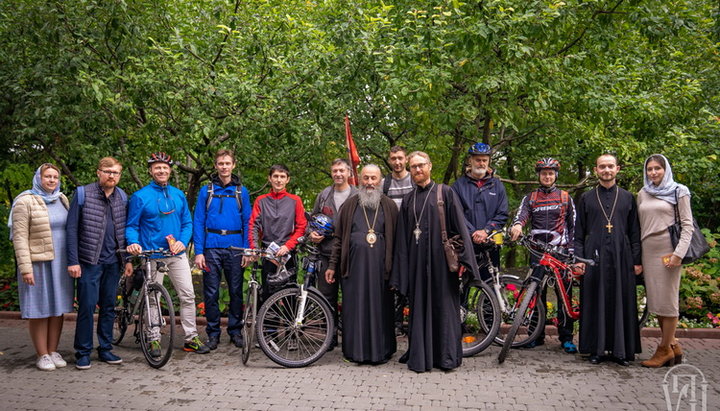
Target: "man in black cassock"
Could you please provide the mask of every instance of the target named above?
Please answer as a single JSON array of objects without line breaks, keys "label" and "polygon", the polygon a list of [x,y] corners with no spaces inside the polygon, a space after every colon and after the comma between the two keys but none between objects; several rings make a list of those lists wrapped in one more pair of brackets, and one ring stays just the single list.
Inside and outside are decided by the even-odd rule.
[{"label": "man in black cassock", "polygon": [[376,165],[366,165],[361,172],[361,189],[345,202],[335,220],[335,234],[332,240],[332,252],[325,275],[326,281],[330,284],[334,283],[336,270],[341,274],[343,335],[342,342],[343,355],[348,360],[359,363],[379,364],[387,362],[396,351],[396,342],[394,330],[394,297],[388,283],[392,260],[394,233],[397,216],[397,207],[394,202],[383,194],[380,188],[381,170]]},{"label": "man in black cassock", "polygon": [[608,358],[621,365],[627,366],[641,350],[637,311],[636,288],[636,276],[642,272],[640,230],[635,199],[632,194],[616,185],[616,175],[620,168],[616,156],[605,154],[597,158],[594,170],[599,180],[599,185],[581,196],[577,209],[577,219],[575,227],[575,254],[580,257],[596,260],[596,266],[577,265],[586,271],[581,283],[579,349],[580,353],[590,354],[589,361],[593,364],[598,364]]},{"label": "man in black cassock", "polygon": [[460,258],[460,262],[470,269],[465,273],[471,281],[479,281],[478,270],[471,246],[471,239],[464,219],[462,206],[454,191],[447,186],[434,183],[431,179],[432,164],[428,155],[422,152],[413,152],[408,157],[412,177],[416,187],[403,198],[397,225],[391,285],[408,298],[410,307],[409,324],[409,349],[399,361],[407,363],[409,369],[418,372],[430,371],[433,367],[448,370],[460,367],[462,360],[459,278],[458,273],[449,271],[441,240],[441,231],[438,211],[437,190],[441,190],[444,203],[447,234],[449,238],[459,233],[466,247]]}]

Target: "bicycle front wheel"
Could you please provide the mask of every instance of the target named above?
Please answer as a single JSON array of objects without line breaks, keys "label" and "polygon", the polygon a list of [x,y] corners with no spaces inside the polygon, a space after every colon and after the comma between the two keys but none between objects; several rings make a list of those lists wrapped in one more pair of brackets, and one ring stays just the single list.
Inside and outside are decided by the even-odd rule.
[{"label": "bicycle front wheel", "polygon": [[256,329],[259,347],[272,361],[283,366],[293,368],[307,366],[321,358],[329,348],[334,332],[334,327],[332,310],[323,297],[312,291],[307,292],[304,310],[304,316],[301,323],[297,324],[298,313],[301,307],[300,288],[286,288],[275,293],[263,304],[258,313]]},{"label": "bicycle front wheel", "polygon": [[463,356],[466,357],[474,355],[486,349],[493,341],[500,327],[500,310],[498,301],[491,288],[484,281],[479,287],[473,286],[468,289],[466,301],[461,307],[462,341]]},{"label": "bicycle front wheel", "polygon": [[244,342],[241,353],[242,364],[246,364],[248,362],[250,351],[254,343],[253,339],[257,312],[257,287],[251,286],[248,291],[243,319],[243,325],[241,332]]},{"label": "bicycle front wheel", "polygon": [[113,325],[112,345],[119,345],[123,339],[128,327],[129,319],[130,316],[128,311],[123,306],[119,306],[115,308],[115,317]]},{"label": "bicycle front wheel", "polygon": [[[504,341],[498,359],[498,363],[502,364],[505,360],[513,343],[522,327],[528,330],[528,338],[519,337],[523,341],[533,341],[540,332],[541,327],[544,327],[545,319],[545,311],[540,302],[539,294],[537,292],[538,282],[530,280],[529,283],[522,293],[522,299],[518,309],[515,313],[514,321],[508,332],[504,337]],[[533,318],[537,318],[537,324],[532,323]],[[533,315],[535,311],[539,312],[537,316]]]},{"label": "bicycle front wheel", "polygon": [[143,353],[149,365],[154,368],[160,368],[168,362],[172,354],[175,335],[175,314],[171,298],[167,290],[160,284],[154,283],[147,286],[147,300],[143,299],[139,317],[140,343]]}]

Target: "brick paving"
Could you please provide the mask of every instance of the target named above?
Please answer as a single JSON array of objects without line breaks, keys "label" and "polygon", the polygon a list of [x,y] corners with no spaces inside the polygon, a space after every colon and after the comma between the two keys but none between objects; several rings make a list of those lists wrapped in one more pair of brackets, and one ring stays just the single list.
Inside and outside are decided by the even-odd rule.
[{"label": "brick paving", "polygon": [[[547,336],[547,345],[530,350],[512,350],[505,364],[497,366],[496,358],[499,348],[492,347],[475,357],[465,359],[461,368],[447,373],[439,371],[416,374],[394,360],[381,366],[360,366],[343,361],[339,348],[327,354],[312,366],[301,369],[285,369],[274,364],[258,349],[253,350],[248,367],[241,364],[238,350],[224,334],[219,349],[206,356],[182,352],[178,347],[168,365],[159,370],[150,368],[130,335],[113,351],[125,360],[122,365],[109,365],[98,361],[94,354],[90,370],[75,370],[72,343],[75,324],[67,320],[59,351],[68,359],[69,367],[50,372],[36,370],[34,353],[24,321],[0,318],[0,410],[29,409],[63,410],[68,409],[151,409],[155,410],[198,409],[245,409],[254,410],[287,409],[313,410],[326,409],[382,409],[393,410],[426,409],[563,410],[573,409],[632,410],[667,410],[662,382],[668,369],[647,370],[636,363],[626,368],[608,362],[594,367],[578,356],[563,354],[555,337]],[[707,410],[720,409],[720,339],[680,339],[686,353],[686,363],[698,367],[707,379]],[[659,339],[644,336],[642,359],[648,359]],[[402,337],[399,341],[399,352],[403,352],[407,343]]]}]

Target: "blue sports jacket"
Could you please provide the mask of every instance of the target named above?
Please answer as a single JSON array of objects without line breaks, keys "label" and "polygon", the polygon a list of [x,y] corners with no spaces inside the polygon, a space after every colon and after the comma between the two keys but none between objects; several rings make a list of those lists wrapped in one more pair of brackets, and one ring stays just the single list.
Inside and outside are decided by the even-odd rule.
[{"label": "blue sports jacket", "polygon": [[457,179],[451,187],[458,195],[463,206],[466,221],[470,234],[478,230],[487,230],[485,231],[499,230],[503,228],[508,218],[508,205],[506,192],[504,186],[500,180],[494,176],[494,172],[489,172],[480,185],[479,181],[464,175]]},{"label": "blue sports jacket", "polygon": [[[196,255],[203,254],[206,248],[224,248],[231,246],[248,248],[248,224],[252,210],[252,206],[247,189],[242,185],[240,196],[243,210],[239,210],[235,195],[239,179],[234,174],[231,181],[227,186],[223,186],[221,181],[214,176],[212,180],[214,197],[207,208],[208,186],[204,186],[200,189],[194,212],[194,228],[193,237]],[[205,231],[205,229],[235,231],[242,231],[242,234],[225,234]]]},{"label": "blue sports jacket", "polygon": [[177,241],[181,241],[186,247],[192,238],[192,221],[186,197],[182,191],[169,185],[163,187],[153,182],[135,192],[130,199],[125,233],[127,245],[138,244],[144,249],[170,248],[165,236],[172,234]]}]

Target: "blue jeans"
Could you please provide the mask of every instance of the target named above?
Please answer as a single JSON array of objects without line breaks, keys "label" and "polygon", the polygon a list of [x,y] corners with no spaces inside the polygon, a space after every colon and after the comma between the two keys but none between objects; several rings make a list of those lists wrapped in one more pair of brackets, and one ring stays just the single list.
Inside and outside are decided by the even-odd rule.
[{"label": "blue jeans", "polygon": [[210,272],[203,272],[203,293],[207,323],[206,332],[209,337],[220,337],[220,322],[219,293],[221,277],[223,271],[228,288],[230,301],[229,305],[227,333],[231,336],[241,333],[243,313],[243,292],[244,269],[241,265],[242,257],[230,250],[216,248],[204,249],[205,260]]},{"label": "blue jeans", "polygon": [[98,351],[112,351],[112,343],[113,325],[115,318],[115,306],[117,294],[117,288],[120,276],[120,265],[117,263],[92,265],[88,264],[81,264],[81,276],[76,281],[78,309],[74,346],[77,358],[90,355],[93,347],[93,337],[94,315],[96,304],[99,308],[97,331],[98,343]]}]

